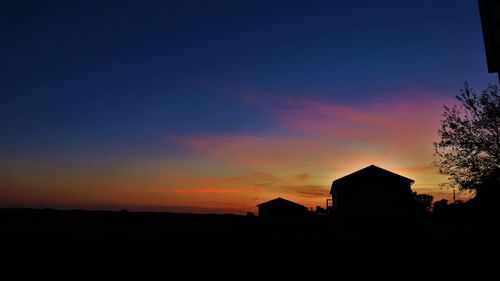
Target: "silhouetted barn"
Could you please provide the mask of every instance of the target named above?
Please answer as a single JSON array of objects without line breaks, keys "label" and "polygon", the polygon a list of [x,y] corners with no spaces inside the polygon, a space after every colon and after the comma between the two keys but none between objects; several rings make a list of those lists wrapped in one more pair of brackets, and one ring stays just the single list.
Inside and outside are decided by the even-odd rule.
[{"label": "silhouetted barn", "polygon": [[259,217],[270,218],[288,218],[299,217],[303,216],[307,214],[307,208],[304,206],[294,202],[281,198],[277,198],[257,205],[259,210]]},{"label": "silhouetted barn", "polygon": [[415,201],[412,193],[411,186],[415,181],[405,177],[373,165],[365,168],[333,181],[331,186],[332,204],[334,210],[339,216],[350,219],[373,220],[380,220],[405,219],[412,215],[415,210]]}]

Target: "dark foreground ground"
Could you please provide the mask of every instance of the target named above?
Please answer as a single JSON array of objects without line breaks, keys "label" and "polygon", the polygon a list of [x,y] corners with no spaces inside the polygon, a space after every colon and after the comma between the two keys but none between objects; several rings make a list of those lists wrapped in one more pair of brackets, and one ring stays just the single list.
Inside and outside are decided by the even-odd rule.
[{"label": "dark foreground ground", "polygon": [[496,227],[497,222],[469,219],[463,221],[429,217],[418,222],[393,224],[387,223],[348,223],[322,216],[298,220],[263,220],[256,217],[229,215],[210,215],[134,212],[90,211],[75,210],[67,211],[44,209],[0,209],[1,227],[0,240],[3,256],[11,261],[34,262],[47,262],[46,258],[52,255],[60,262],[88,257],[87,262],[102,261],[151,260],[162,263],[162,269],[177,265],[210,264],[224,267],[230,264],[260,268],[281,263],[288,264],[287,271],[302,266],[325,273],[333,266],[337,268],[342,264],[380,263],[393,267],[397,262],[416,269],[423,266],[426,270],[447,268],[447,264],[453,264],[454,270],[470,268],[475,265],[487,267],[498,258],[499,231]]}]

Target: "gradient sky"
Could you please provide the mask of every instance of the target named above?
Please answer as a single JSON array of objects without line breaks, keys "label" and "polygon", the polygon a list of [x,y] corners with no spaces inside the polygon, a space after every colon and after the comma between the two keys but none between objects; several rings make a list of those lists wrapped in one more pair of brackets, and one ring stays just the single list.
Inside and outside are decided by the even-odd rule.
[{"label": "gradient sky", "polygon": [[346,174],[374,164],[415,180],[414,191],[432,193],[437,199],[449,196],[450,192],[438,187],[446,178],[438,175],[433,165],[432,142],[436,140],[443,104],[451,104],[465,80],[478,90],[497,82],[496,76],[487,73],[478,9],[474,0],[257,1],[87,1],[2,1],[0,12],[2,30],[0,86],[1,98],[1,183],[0,202],[1,206],[149,210],[194,212],[243,213],[256,210],[255,204],[280,196],[311,207],[325,204],[331,181]]}]

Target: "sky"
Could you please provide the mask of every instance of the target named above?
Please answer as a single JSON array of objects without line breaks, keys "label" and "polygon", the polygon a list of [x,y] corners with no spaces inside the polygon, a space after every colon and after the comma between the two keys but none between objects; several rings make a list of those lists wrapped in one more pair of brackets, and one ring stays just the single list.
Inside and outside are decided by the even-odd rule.
[{"label": "sky", "polygon": [[413,191],[431,194],[437,199],[450,197],[452,192],[439,186],[446,180],[433,165],[433,141],[437,141],[437,135],[443,104],[454,104],[455,96],[466,80],[478,91],[497,81],[496,76],[487,72],[478,8],[474,0],[242,1],[112,1],[2,1],[0,12],[2,43],[0,47],[1,137],[0,206],[102,209],[117,209],[240,214],[257,211],[255,205],[280,196],[312,208],[325,205],[332,180],[373,164],[415,180]]}]

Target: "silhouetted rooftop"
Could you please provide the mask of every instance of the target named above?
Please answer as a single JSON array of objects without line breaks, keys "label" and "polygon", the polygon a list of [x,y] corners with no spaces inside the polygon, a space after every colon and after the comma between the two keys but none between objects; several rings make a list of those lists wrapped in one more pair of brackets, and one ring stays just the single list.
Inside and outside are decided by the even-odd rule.
[{"label": "silhouetted rooftop", "polygon": [[290,204],[299,206],[304,207],[303,205],[293,202],[289,200],[284,199],[280,197],[273,199],[263,203],[256,205],[259,206],[273,204]]},{"label": "silhouetted rooftop", "polygon": [[354,182],[370,182],[370,179],[377,178],[383,178],[388,181],[400,181],[407,182],[410,184],[414,183],[414,180],[405,177],[374,165],[371,165],[367,167],[347,175],[336,180],[332,182],[332,185],[330,193],[332,193],[334,187],[339,188],[337,187],[348,185]]}]

